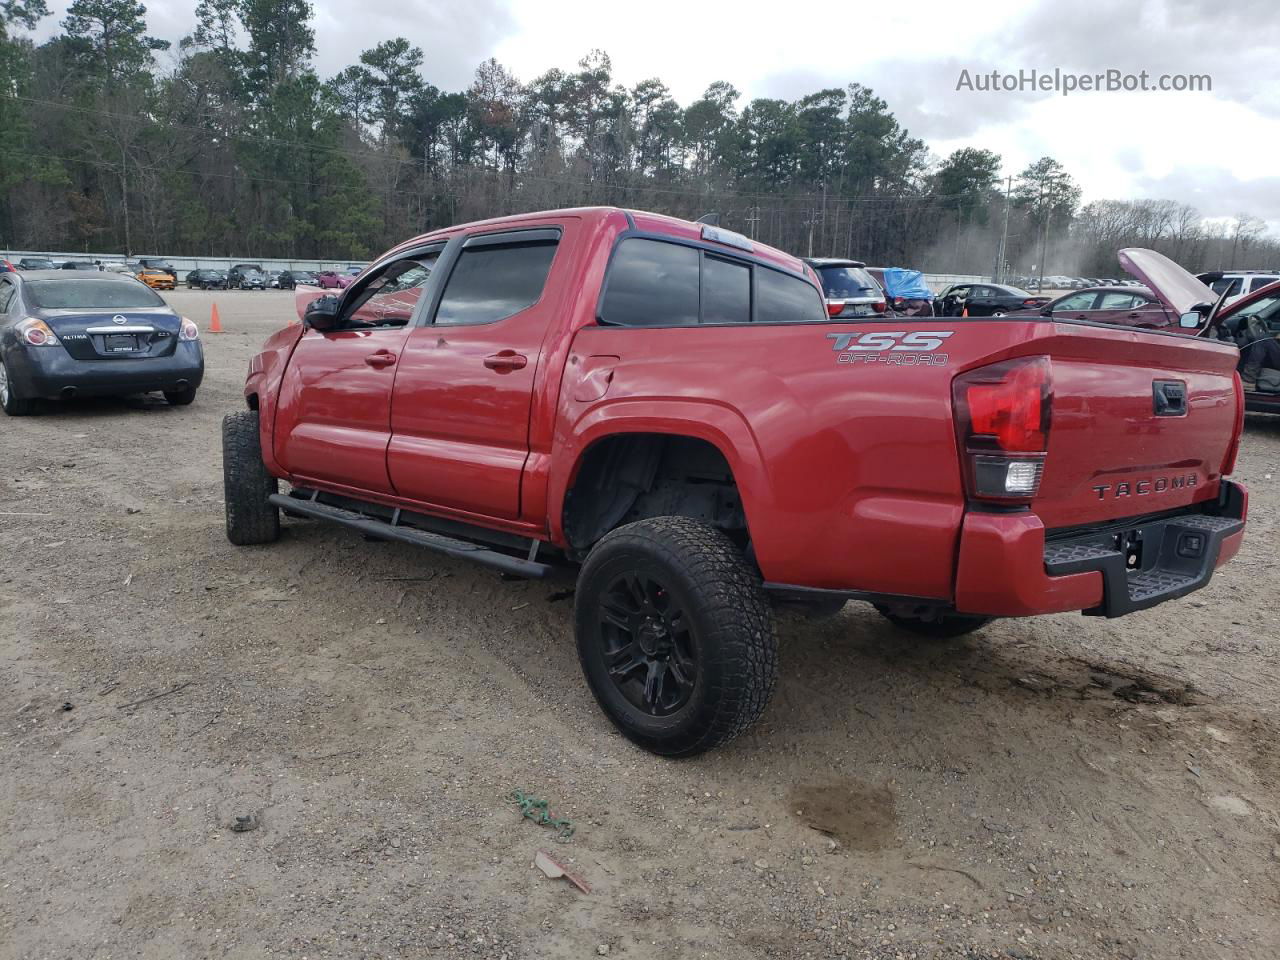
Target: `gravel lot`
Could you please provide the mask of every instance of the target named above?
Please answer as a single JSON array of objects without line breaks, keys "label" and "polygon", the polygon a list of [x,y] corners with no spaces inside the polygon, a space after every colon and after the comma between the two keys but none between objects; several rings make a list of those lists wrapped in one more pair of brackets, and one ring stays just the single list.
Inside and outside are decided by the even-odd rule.
[{"label": "gravel lot", "polygon": [[[643,753],[615,734],[584,688],[571,639],[569,581],[529,583],[317,524],[288,520],[282,541],[268,548],[233,549],[223,538],[219,419],[238,406],[247,361],[270,330],[293,314],[287,292],[175,293],[168,299],[204,326],[216,301],[227,333],[207,336],[208,378],[193,407],[169,408],[159,399],[75,403],[29,419],[0,419],[0,709],[0,958],[423,957],[1275,958],[1279,944],[1280,805],[1277,517],[1280,513],[1280,421],[1250,417],[1238,474],[1252,489],[1251,533],[1240,556],[1200,594],[1117,622],[1068,615],[998,623],[958,644],[924,644],[896,631],[861,604],[822,624],[784,618],[780,691],[760,726],[728,748],[692,761],[668,762]],[[520,817],[509,791],[531,791],[577,825],[570,842]],[[540,846],[561,858],[592,887],[589,896],[531,866]],[[231,831],[236,816],[253,816],[255,830]]]}]

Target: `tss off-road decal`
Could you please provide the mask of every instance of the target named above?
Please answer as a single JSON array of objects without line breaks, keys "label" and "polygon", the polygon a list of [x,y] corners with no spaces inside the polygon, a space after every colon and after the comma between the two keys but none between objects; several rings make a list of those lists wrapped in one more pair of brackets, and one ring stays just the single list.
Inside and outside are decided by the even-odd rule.
[{"label": "tss off-road decal", "polygon": [[830,333],[825,336],[833,342],[832,349],[838,354],[837,363],[878,363],[901,366],[942,366],[947,364],[950,355],[936,352],[955,331],[879,331],[864,333]]}]

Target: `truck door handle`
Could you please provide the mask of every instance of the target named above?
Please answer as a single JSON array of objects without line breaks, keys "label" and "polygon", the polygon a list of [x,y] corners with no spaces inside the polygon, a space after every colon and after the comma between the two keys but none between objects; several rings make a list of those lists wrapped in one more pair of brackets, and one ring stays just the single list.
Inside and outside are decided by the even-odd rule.
[{"label": "truck door handle", "polygon": [[386,367],[392,365],[396,362],[396,355],[386,350],[380,350],[365,357],[364,362],[368,365],[377,368]]},{"label": "truck door handle", "polygon": [[519,354],[512,350],[503,350],[496,354],[486,357],[483,362],[486,367],[501,373],[507,373],[524,368],[527,364],[527,358],[523,355]]}]

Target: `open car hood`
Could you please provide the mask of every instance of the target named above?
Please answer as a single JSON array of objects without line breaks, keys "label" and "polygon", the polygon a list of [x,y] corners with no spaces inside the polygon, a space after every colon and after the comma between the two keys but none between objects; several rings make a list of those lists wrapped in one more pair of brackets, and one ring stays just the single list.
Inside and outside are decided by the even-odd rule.
[{"label": "open car hood", "polygon": [[1143,248],[1127,248],[1119,251],[1118,256],[1119,262],[1126,271],[1149,287],[1159,300],[1177,317],[1188,312],[1198,304],[1214,304],[1218,298],[1212,290],[1176,263],[1158,252]]}]

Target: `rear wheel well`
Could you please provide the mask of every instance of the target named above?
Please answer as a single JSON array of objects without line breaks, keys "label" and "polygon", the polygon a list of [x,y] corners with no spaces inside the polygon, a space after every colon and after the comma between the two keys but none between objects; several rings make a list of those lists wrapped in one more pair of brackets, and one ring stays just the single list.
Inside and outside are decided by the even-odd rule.
[{"label": "rear wheel well", "polygon": [[574,482],[566,494],[562,520],[572,556],[584,556],[593,544],[611,530],[626,523],[655,516],[684,516],[701,520],[723,531],[744,550],[749,541],[744,508],[730,465],[719,449],[705,439],[676,435],[635,433],[610,436],[595,442],[582,457]]}]

